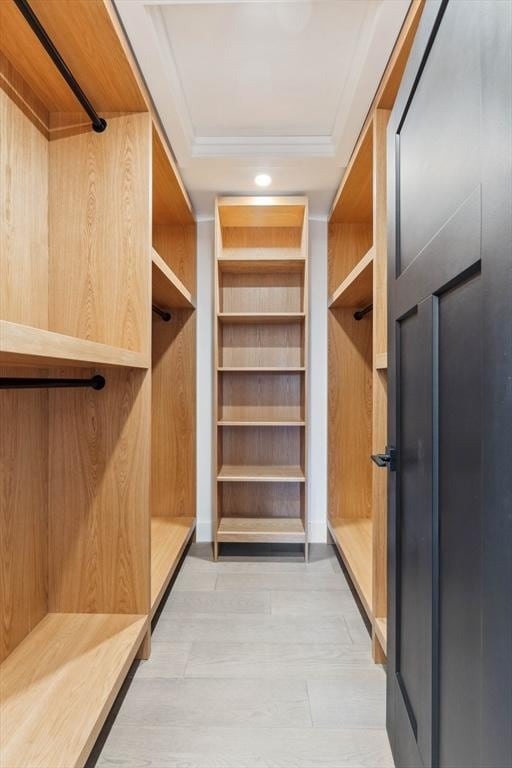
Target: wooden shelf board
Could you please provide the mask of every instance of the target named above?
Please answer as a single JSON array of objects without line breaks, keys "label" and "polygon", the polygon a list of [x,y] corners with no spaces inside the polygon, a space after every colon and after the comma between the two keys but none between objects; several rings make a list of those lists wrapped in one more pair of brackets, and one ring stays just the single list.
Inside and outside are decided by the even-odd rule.
[{"label": "wooden shelf board", "polygon": [[293,258],[287,257],[280,257],[268,258],[267,254],[259,252],[257,256],[255,255],[251,258],[218,258],[219,272],[244,273],[252,274],[257,273],[303,273],[305,266],[305,260],[303,256],[299,255]]},{"label": "wooden shelf board", "polygon": [[247,324],[258,323],[264,323],[277,324],[295,321],[298,322],[303,322],[306,314],[302,312],[298,313],[289,312],[281,313],[255,313],[218,313],[218,318],[220,322],[227,323]]},{"label": "wooden shelf board", "polygon": [[226,517],[220,519],[217,535],[218,542],[287,543],[304,543],[306,538],[303,521],[299,518],[254,518],[240,517],[230,518]]},{"label": "wooden shelf board", "polygon": [[162,307],[170,309],[175,308],[195,308],[194,301],[191,293],[157,252],[155,249],[152,249],[152,296],[153,302]]},{"label": "wooden shelf board", "polygon": [[219,198],[218,203],[219,218],[221,226],[230,228],[241,227],[290,227],[301,228],[304,222],[307,199],[298,197],[262,196],[237,197]]},{"label": "wooden shelf board", "polygon": [[372,544],[373,532],[372,520],[368,518],[347,518],[345,519],[330,519],[329,524],[329,529],[347,569],[368,617],[372,620],[372,586],[373,548]]},{"label": "wooden shelf board", "polygon": [[224,465],[220,470],[217,477],[219,482],[305,482],[305,477],[303,469],[298,466],[284,466],[274,465],[270,466],[250,465]]},{"label": "wooden shelf board", "polygon": [[221,373],[225,372],[238,373],[298,373],[305,372],[305,367],[264,367],[260,366],[252,367],[248,366],[244,367],[231,367],[218,367],[217,370]]},{"label": "wooden shelf board", "polygon": [[0,719],[0,765],[12,768],[73,768],[84,765],[147,630],[147,617],[121,614],[48,614],[7,658],[0,667],[0,687],[3,713]]},{"label": "wooden shelf board", "polygon": [[305,426],[305,419],[295,419],[285,418],[281,419],[271,418],[261,418],[255,419],[246,420],[242,419],[238,420],[220,420],[217,422],[219,427],[233,427],[264,426],[300,426],[298,427]]},{"label": "wooden shelf board", "polygon": [[375,368],[378,370],[386,370],[388,366],[388,357],[387,353],[377,353],[375,356]]},{"label": "wooden shelf board", "polygon": [[0,365],[56,366],[70,366],[91,367],[100,365],[142,368],[146,368],[150,366],[149,358],[146,354],[82,339],[3,320],[0,320]]},{"label": "wooden shelf board", "polygon": [[358,307],[362,308],[372,302],[373,292],[373,268],[374,250],[373,246],[363,257],[336,290],[330,297],[328,306],[331,308],[348,307]]},{"label": "wooden shelf board", "polygon": [[153,617],[164,593],[173,575],[185,548],[194,531],[196,522],[195,517],[162,517],[151,517],[151,617]]},{"label": "wooden shelf board", "polygon": [[152,214],[153,224],[194,224],[195,222],[192,206],[186,190],[181,180],[165,136],[160,128],[158,121],[154,119],[152,129]]},{"label": "wooden shelf board", "polygon": [[386,654],[387,650],[387,618],[374,618],[374,629],[382,649]]}]

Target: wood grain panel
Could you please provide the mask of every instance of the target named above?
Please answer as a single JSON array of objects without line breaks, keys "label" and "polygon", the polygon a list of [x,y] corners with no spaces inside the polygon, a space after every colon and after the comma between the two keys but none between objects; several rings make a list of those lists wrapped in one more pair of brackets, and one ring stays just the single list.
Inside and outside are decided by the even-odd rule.
[{"label": "wood grain panel", "polygon": [[147,626],[147,617],[127,615],[48,614],[0,668],[0,690],[2,702],[2,716],[0,720],[0,766],[13,768],[83,768],[137,651]]},{"label": "wood grain panel", "polygon": [[[49,550],[52,554],[49,565],[49,608],[54,612],[148,613],[150,578],[149,572],[150,532],[149,528],[150,386],[149,374],[143,371],[110,369],[104,372],[106,383],[104,390],[51,390],[50,395],[49,508]],[[60,370],[57,375],[76,375],[78,371]],[[96,372],[79,369],[85,377]]]},{"label": "wood grain panel", "polygon": [[371,221],[373,201],[372,194],[373,138],[371,120],[360,137],[346,169],[329,218],[329,222],[354,222]]},{"label": "wood grain panel", "polygon": [[150,316],[149,310],[151,253],[150,248],[150,119],[148,115],[131,115],[110,120],[108,131],[99,135],[92,132],[55,141],[50,143],[50,222],[49,233],[50,255],[50,330],[141,352],[149,350]]},{"label": "wood grain panel", "polygon": [[[48,392],[44,390],[2,390],[0,396],[0,662],[4,660],[47,613],[48,607],[47,549],[48,503]],[[45,376],[45,371],[33,369],[23,372],[31,376]],[[14,376],[17,372],[7,368],[0,368],[0,376]]]},{"label": "wood grain panel", "polygon": [[372,303],[373,297],[373,275],[374,271],[373,264],[374,252],[372,248],[354,268],[333,294],[329,297],[328,304],[330,308],[341,307],[363,308]]},{"label": "wood grain panel", "polygon": [[372,595],[372,573],[373,569],[372,546],[373,527],[371,519],[362,519],[339,520],[334,519],[330,521],[330,531],[332,535],[358,594],[362,604],[370,620],[373,618],[372,606],[373,602]]},{"label": "wood grain panel", "polygon": [[[100,0],[32,0],[30,4],[66,63],[97,110],[141,112],[147,110],[147,106],[110,12],[108,2]],[[71,112],[76,110],[78,102],[55,66],[12,0],[3,0],[0,4],[0,45],[3,52],[18,69],[22,76],[50,112]]]},{"label": "wood grain panel", "polygon": [[192,207],[186,191],[181,181],[173,158],[169,149],[167,141],[156,120],[153,125],[152,136],[152,213],[154,225],[167,224],[176,224],[191,225],[195,224]]},{"label": "wood grain panel", "polygon": [[193,301],[196,293],[196,225],[181,225],[153,224],[153,246],[163,260],[173,271],[192,295]]},{"label": "wood grain panel", "polygon": [[304,327],[303,323],[261,324],[234,324],[222,323],[219,330],[219,366],[224,367],[304,367],[303,341]]},{"label": "wood grain panel", "polygon": [[221,419],[280,418],[304,418],[303,381],[303,375],[299,373],[292,374],[266,373],[261,374],[255,373],[223,373],[220,378],[219,387],[219,414]]},{"label": "wood grain panel", "polygon": [[258,255],[267,258],[289,258],[291,254],[299,255],[301,251],[301,228],[295,227],[222,227],[223,256],[234,258],[253,258]]},{"label": "wood grain panel", "polygon": [[281,272],[268,274],[257,273],[223,272],[219,274],[220,286],[220,311],[226,313],[275,312],[303,312],[304,282],[303,276],[298,272],[286,273]]},{"label": "wood grain panel", "polygon": [[0,311],[2,319],[34,326],[44,329],[48,328],[48,166],[49,160],[48,143],[41,133],[5,93],[0,88]]},{"label": "wood grain panel", "polygon": [[240,197],[219,198],[217,202],[220,219],[221,228],[270,227],[297,228],[302,231],[308,199],[299,197],[248,196]]},{"label": "wood grain panel", "polygon": [[345,518],[372,517],[372,479],[370,458],[372,441],[372,315],[367,315],[360,321],[354,320],[352,309],[329,310],[328,327],[329,338],[328,361],[329,368],[328,387],[328,400],[329,416],[328,425],[329,469],[328,475],[329,495],[329,514],[331,518]]},{"label": "wood grain panel", "polygon": [[303,439],[303,429],[299,427],[280,427],[258,427],[236,428],[227,427],[222,429],[219,436],[222,457],[224,465],[254,465],[265,466],[278,465],[294,467],[301,466],[302,458],[301,444]]},{"label": "wood grain panel", "polygon": [[301,495],[299,483],[219,483],[219,517],[238,518],[292,518],[301,519]]},{"label": "wood grain panel", "polygon": [[371,222],[357,223],[330,223],[328,229],[328,294],[333,294],[372,247],[373,235]]},{"label": "wood grain panel", "polygon": [[154,304],[168,309],[177,308],[193,308],[193,300],[192,295],[167,264],[163,260],[153,248],[152,253],[152,300]]},{"label": "wood grain panel", "polygon": [[196,314],[190,310],[173,311],[171,322],[165,323],[156,318],[153,323],[152,376],[152,469],[151,474],[152,496],[152,514],[159,516],[195,516],[196,477],[196,374],[195,356],[196,352]]}]

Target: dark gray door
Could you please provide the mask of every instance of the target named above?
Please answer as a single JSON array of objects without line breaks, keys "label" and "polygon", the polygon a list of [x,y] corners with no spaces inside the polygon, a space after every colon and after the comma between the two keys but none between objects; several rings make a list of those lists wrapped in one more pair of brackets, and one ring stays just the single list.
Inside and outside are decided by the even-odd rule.
[{"label": "dark gray door", "polygon": [[454,0],[427,3],[409,63],[390,122],[388,137],[389,275],[389,443],[397,449],[396,471],[389,472],[388,731],[397,766],[404,768],[419,766],[506,768],[512,766],[512,137],[512,33],[512,3],[508,0]]}]

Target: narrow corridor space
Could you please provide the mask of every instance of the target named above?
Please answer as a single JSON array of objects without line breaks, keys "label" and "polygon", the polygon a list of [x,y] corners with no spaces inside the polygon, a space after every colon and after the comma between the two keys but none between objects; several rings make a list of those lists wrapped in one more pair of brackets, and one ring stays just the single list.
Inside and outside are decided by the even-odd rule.
[{"label": "narrow corridor space", "polygon": [[159,615],[153,635],[151,660],[135,663],[86,768],[381,768],[393,765],[385,728],[385,670],[372,662],[370,639],[334,552],[330,545],[312,545],[310,563],[306,565],[298,553],[275,549],[248,557],[242,547],[230,550],[217,564],[211,561],[211,545],[193,544]]}]

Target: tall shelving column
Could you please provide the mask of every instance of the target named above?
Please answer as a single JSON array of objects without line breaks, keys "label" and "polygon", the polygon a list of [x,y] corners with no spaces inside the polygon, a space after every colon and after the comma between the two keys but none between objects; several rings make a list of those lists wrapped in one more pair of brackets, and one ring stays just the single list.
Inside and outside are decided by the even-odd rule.
[{"label": "tall shelving column", "polygon": [[370,455],[384,452],[387,433],[387,293],[386,126],[405,67],[424,4],[422,0],[413,1],[374,100],[353,152],[331,209],[329,224],[329,277],[328,326],[329,330],[328,377],[328,485],[329,491],[328,526],[372,628],[373,655],[376,662],[384,661],[386,653],[387,628],[387,472],[371,463]]},{"label": "tall shelving column", "polygon": [[220,198],[216,206],[215,330],[214,439],[214,470],[216,481],[214,500],[214,555],[218,557],[218,545],[223,542],[302,543],[307,560],[307,488],[306,466],[307,446],[308,274],[308,199],[301,197],[257,197],[253,198]]}]

